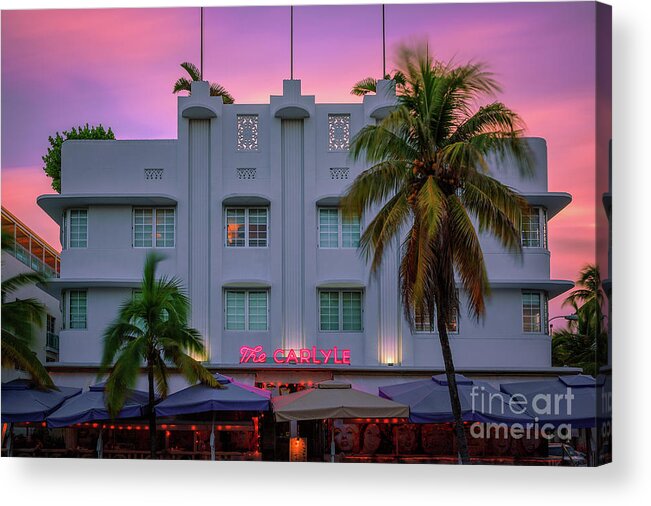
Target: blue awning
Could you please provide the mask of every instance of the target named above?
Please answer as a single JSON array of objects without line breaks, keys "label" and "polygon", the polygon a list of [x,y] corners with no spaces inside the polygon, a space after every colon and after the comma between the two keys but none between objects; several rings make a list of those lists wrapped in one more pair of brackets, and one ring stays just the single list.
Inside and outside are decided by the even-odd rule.
[{"label": "blue awning", "polygon": [[17,379],[6,383],[2,383],[1,391],[2,395],[1,408],[1,418],[3,423],[37,422],[44,421],[47,415],[58,407],[66,400],[81,393],[82,388],[62,387],[57,386],[57,390],[49,390],[37,389],[29,379]]},{"label": "blue awning", "polygon": [[214,376],[224,388],[214,388],[201,384],[195,385],[172,394],[155,406],[156,415],[161,417],[200,413],[214,411],[264,411],[269,409],[270,395],[268,391],[244,384],[218,373]]},{"label": "blue awning", "polygon": [[[67,401],[58,409],[49,415],[46,420],[48,427],[54,428],[70,426],[78,423],[111,420],[111,417],[105,404],[105,383],[101,383],[89,387],[88,391]],[[148,403],[148,392],[129,390],[124,406],[115,419],[140,418],[145,415],[145,409]]]},{"label": "blue awning", "polygon": [[[414,423],[445,423],[454,421],[451,405],[447,378],[445,374],[433,376],[429,379],[382,387],[379,388],[379,396],[409,405],[410,411],[410,421]],[[533,423],[533,418],[516,407],[514,411],[510,405],[510,396],[501,392],[486,382],[473,380],[457,373],[455,377],[461,406],[463,420],[468,422],[501,423],[511,424],[515,423],[528,424]]]}]

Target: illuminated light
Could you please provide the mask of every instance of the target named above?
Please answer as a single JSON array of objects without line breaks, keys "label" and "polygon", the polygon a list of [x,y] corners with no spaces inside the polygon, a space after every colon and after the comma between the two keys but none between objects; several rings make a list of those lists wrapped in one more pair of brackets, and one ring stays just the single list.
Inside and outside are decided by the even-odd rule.
[{"label": "illuminated light", "polygon": [[165,434],[166,437],[168,437],[172,434],[171,433],[170,431],[166,431]]},{"label": "illuminated light", "polygon": [[127,426],[127,430],[130,430],[128,431],[132,430],[132,426]]},{"label": "illuminated light", "polygon": [[196,427],[197,426],[193,425],[191,426],[191,430],[196,431]]},{"label": "illuminated light", "polygon": [[119,426],[119,430],[123,430],[123,426]]},{"label": "illuminated light", "polygon": [[135,429],[136,430],[141,430],[141,427],[140,426],[136,426]]},{"label": "illuminated light", "polygon": [[397,418],[393,418],[392,421],[392,423],[398,423],[398,419]]},{"label": "illuminated light", "polygon": [[383,423],[388,424],[389,423],[389,419],[384,419]]},{"label": "illuminated light", "polygon": [[108,427],[106,425],[102,425],[102,429],[106,429]]},{"label": "illuminated light", "polygon": [[93,423],[92,426],[93,428],[97,428],[98,426],[98,424],[97,423]]},{"label": "illuminated light", "polygon": [[46,425],[46,422],[42,422],[41,426],[44,427],[46,427],[47,423]]},{"label": "illuminated light", "polygon": [[113,426],[112,424],[110,427],[111,430],[114,430],[115,428],[114,424]]},{"label": "illuminated light", "polygon": [[161,425],[162,429],[167,429],[168,427],[168,425],[167,424],[163,424]]}]

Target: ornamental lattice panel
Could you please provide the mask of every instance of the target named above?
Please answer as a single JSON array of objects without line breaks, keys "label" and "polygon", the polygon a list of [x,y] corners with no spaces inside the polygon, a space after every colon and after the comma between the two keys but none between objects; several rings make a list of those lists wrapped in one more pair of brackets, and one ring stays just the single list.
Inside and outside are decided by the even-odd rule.
[{"label": "ornamental lattice panel", "polygon": [[328,114],[328,147],[329,151],[345,151],[349,149],[350,137],[350,114]]},{"label": "ornamental lattice panel", "polygon": [[256,151],[258,148],[258,128],[259,120],[258,115],[237,115],[237,151]]},{"label": "ornamental lattice panel", "polygon": [[349,178],[349,168],[345,167],[338,167],[334,168],[330,168],[330,178],[333,180],[344,180]]},{"label": "ornamental lattice panel", "polygon": [[252,180],[256,179],[256,168],[237,168],[236,170],[237,174],[237,178],[240,180]]},{"label": "ornamental lattice panel", "polygon": [[145,180],[162,180],[163,178],[164,173],[164,169],[160,168],[145,168],[144,171],[144,176]]}]

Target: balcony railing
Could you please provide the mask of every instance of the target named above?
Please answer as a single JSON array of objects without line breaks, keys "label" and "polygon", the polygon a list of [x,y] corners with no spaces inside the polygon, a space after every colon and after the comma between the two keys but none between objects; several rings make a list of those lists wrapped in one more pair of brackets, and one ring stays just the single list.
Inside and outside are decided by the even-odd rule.
[{"label": "balcony railing", "polygon": [[49,350],[57,352],[59,351],[59,335],[51,332],[47,332],[46,339],[46,348]]},{"label": "balcony railing", "polygon": [[15,257],[34,271],[43,273],[46,277],[59,277],[59,273],[39,258],[31,254],[28,250],[17,244],[16,244],[13,252]]}]

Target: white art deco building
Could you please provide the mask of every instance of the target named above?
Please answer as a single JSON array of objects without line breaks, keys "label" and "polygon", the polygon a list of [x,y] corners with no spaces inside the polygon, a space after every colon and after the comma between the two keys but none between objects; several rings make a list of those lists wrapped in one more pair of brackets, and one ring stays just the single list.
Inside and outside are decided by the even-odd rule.
[{"label": "white art deco building", "polygon": [[[418,314],[413,331],[404,319],[399,297],[397,249],[386,258],[378,275],[373,275],[355,247],[371,215],[347,220],[338,209],[340,196],[365,166],[349,160],[349,141],[356,132],[386,115],[395,101],[389,81],[379,81],[377,95],[369,95],[359,104],[321,104],[301,93],[301,81],[286,80],[282,96],[271,96],[269,104],[223,104],[220,97],[209,97],[207,82],[193,82],[191,96],[178,98],[178,138],[170,140],[68,141],[63,145],[62,194],[41,196],[37,203],[62,228],[61,274],[47,289],[61,300],[64,316],[60,339],[59,362],[50,366],[57,383],[83,386],[94,382],[102,348],[102,334],[124,300],[139,286],[145,255],[154,248],[167,255],[160,272],[181,277],[192,299],[192,325],[204,335],[209,354],[208,367],[252,383],[307,383],[332,378],[348,379],[361,388],[377,393],[376,386],[429,376],[444,369],[437,335],[427,318]],[[530,138],[536,162],[535,177],[522,180],[514,167],[496,168],[494,175],[523,193],[535,209],[524,224],[522,258],[513,257],[488,237],[481,238],[492,289],[484,321],[476,323],[462,309],[450,336],[456,365],[463,374],[490,379],[552,376],[560,371],[551,367],[551,339],[547,331],[547,302],[574,286],[568,281],[551,279],[546,223],[571,202],[570,194],[547,191],[547,145],[542,138]],[[254,357],[246,348],[259,350]]]}]

